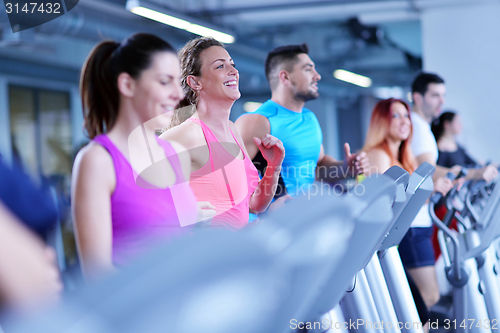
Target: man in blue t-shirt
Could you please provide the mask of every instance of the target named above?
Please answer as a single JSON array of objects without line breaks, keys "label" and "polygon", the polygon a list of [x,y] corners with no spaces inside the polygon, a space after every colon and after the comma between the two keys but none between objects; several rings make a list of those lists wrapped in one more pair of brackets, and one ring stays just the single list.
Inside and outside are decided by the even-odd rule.
[{"label": "man in blue t-shirt", "polygon": [[306,101],[319,98],[317,83],[321,78],[315,69],[314,63],[308,55],[308,47],[305,43],[301,45],[292,45],[275,48],[268,54],[265,65],[266,75],[271,87],[272,97],[253,113],[241,116],[235,123],[242,136],[249,155],[258,169],[262,172],[265,167],[265,160],[260,156],[258,148],[253,141],[253,137],[262,137],[269,133],[283,142],[285,149],[285,158],[282,165],[280,186],[276,192],[276,197],[281,197],[288,193],[292,195],[296,194],[305,193],[316,179],[330,182],[334,182],[347,178],[354,177],[368,170],[368,160],[365,153],[351,154],[349,144],[345,144],[345,161],[339,161],[324,153],[322,142],[322,132],[318,121],[314,113],[303,107]]}]

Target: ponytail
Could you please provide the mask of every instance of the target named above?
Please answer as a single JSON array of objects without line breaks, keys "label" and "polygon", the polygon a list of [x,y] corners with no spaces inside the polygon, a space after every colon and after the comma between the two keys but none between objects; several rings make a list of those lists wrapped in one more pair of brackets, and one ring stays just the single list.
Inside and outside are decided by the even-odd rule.
[{"label": "ponytail", "polygon": [[452,111],[444,111],[438,118],[434,119],[432,123],[431,124],[431,129],[435,137],[437,143],[438,142],[444,134],[445,130],[445,123],[447,122],[451,123],[456,115],[456,113]]},{"label": "ponytail", "polygon": [[114,51],[121,45],[113,41],[105,41],[95,46],[87,58],[81,72],[80,88],[84,121],[84,125],[90,139],[104,133],[106,129],[112,128],[117,119],[119,104],[119,92],[117,86],[117,77],[112,73],[111,62]]},{"label": "ponytail", "polygon": [[176,55],[175,49],[169,43],[154,35],[146,33],[137,33],[125,39],[121,44],[113,41],[104,41],[95,46],[87,58],[81,72],[80,88],[84,121],[84,125],[90,139],[109,131],[115,124],[118,117],[120,100],[120,93],[118,87],[117,80],[120,73],[128,73],[132,78],[137,80],[143,71],[151,66],[153,55],[158,52],[168,52]]}]

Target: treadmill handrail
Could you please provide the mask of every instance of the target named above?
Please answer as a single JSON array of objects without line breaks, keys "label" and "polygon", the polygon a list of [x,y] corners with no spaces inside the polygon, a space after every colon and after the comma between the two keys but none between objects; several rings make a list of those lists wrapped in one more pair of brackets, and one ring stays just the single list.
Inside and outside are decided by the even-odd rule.
[{"label": "treadmill handrail", "polygon": [[[415,217],[430,195],[432,191],[432,176],[436,168],[424,161],[409,178],[409,182],[406,191],[406,202],[399,211],[394,211],[394,220],[395,222],[389,233],[380,246],[379,251],[383,251],[391,247],[399,244],[406,233]],[[416,196],[417,192],[418,194],[427,189],[430,193],[424,197],[420,195]],[[403,226],[397,221],[403,218],[406,222]],[[413,204],[421,205],[418,210],[413,209]]]},{"label": "treadmill handrail", "polygon": [[429,206],[429,213],[432,219],[433,223],[449,237],[452,241],[453,246],[454,250],[454,260],[452,264],[454,268],[453,273],[455,280],[460,281],[461,279],[460,251],[460,247],[458,239],[453,233],[435,214],[434,209],[435,203],[432,201],[430,201]]},{"label": "treadmill handrail", "polygon": [[[452,264],[455,269],[452,271],[454,279],[457,281],[461,281],[461,267],[460,246],[458,238],[453,233],[444,222],[439,219],[436,215],[434,209],[435,205],[439,202],[443,195],[438,192],[431,196],[429,203],[429,213],[431,217],[433,223],[449,237],[452,241],[453,246],[454,250],[454,259]],[[445,197],[448,198],[457,194],[457,184],[448,193]],[[449,219],[453,216],[454,208],[450,207],[444,219]],[[455,175],[453,173],[449,172],[446,176],[448,179],[453,180],[455,179]]]},{"label": "treadmill handrail", "polygon": [[481,213],[479,217],[482,225],[484,221],[488,221],[484,230],[481,234],[485,236],[481,238],[481,244],[474,248],[468,250],[465,255],[465,258],[477,257],[479,255],[487,249],[498,234],[497,230],[500,228],[500,225],[493,220],[496,215],[500,213],[500,187],[497,183],[492,194],[491,194],[485,207]]}]

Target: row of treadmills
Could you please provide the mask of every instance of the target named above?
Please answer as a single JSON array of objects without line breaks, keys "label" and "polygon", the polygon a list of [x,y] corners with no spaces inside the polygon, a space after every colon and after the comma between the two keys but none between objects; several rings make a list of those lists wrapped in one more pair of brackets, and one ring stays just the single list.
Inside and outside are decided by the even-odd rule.
[{"label": "row of treadmills", "polygon": [[[4,327],[5,332],[50,333],[135,333],[140,332],[199,333],[375,332],[423,332],[397,247],[417,213],[432,194],[434,167],[424,162],[411,176],[400,167],[393,167],[384,174],[368,178],[346,195],[327,194],[297,198],[280,210],[265,216],[262,222],[236,233],[222,230],[211,230],[168,243],[117,275],[68,295],[60,306],[35,317],[11,319]],[[493,184],[472,183],[451,191],[443,200],[449,210],[442,222],[434,216],[433,208],[439,197],[431,198],[430,211],[437,226],[444,260],[444,268],[454,303],[444,328],[452,331],[491,332],[499,328],[500,310],[500,279],[498,275],[497,239],[500,233],[500,187]],[[458,219],[458,230],[450,230],[449,225],[453,218]]]}]

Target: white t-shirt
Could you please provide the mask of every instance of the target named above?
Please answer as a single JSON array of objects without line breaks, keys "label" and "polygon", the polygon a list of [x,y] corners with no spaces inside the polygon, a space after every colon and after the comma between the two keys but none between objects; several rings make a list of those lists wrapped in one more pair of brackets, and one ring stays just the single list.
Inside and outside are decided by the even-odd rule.
[{"label": "white t-shirt", "polygon": [[436,141],[434,136],[431,130],[431,126],[418,114],[414,112],[411,112],[411,116],[413,129],[413,134],[411,142],[411,148],[414,155],[416,157],[425,153],[432,153],[433,160],[437,163],[438,157],[438,149]]},{"label": "white t-shirt", "polygon": [[[430,126],[420,115],[414,112],[411,112],[411,116],[413,129],[413,134],[411,142],[411,148],[414,155],[416,157],[425,153],[432,153],[433,160],[437,163],[438,155],[438,147]],[[428,204],[425,203],[415,218],[411,225],[412,228],[419,227],[432,227],[432,221],[428,211]]]}]

